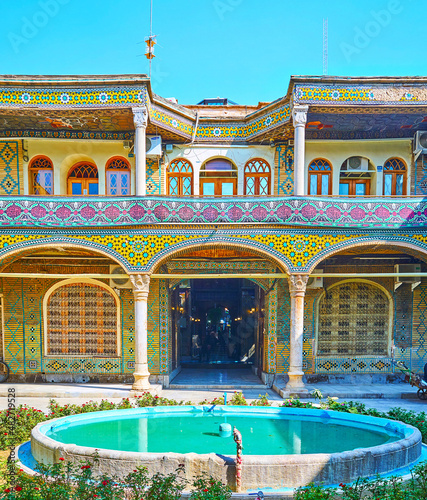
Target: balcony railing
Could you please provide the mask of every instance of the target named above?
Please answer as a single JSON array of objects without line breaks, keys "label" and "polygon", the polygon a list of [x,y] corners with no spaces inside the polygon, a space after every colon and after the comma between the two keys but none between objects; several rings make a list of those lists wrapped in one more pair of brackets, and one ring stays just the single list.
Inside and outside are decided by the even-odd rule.
[{"label": "balcony railing", "polygon": [[290,226],[353,228],[418,228],[427,225],[427,199],[420,197],[406,197],[402,198],[390,197],[354,197],[350,198],[338,197],[274,197],[195,198],[189,197],[181,198],[162,196],[132,197],[60,197],[10,196],[0,198],[0,225],[4,227],[83,227],[133,226],[153,224],[271,224]]}]

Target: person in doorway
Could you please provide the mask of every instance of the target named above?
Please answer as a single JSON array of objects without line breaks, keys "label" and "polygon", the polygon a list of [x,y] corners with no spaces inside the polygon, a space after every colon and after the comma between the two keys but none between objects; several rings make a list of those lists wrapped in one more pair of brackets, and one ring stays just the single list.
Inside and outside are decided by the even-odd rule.
[{"label": "person in doorway", "polygon": [[207,362],[209,363],[211,360],[215,362],[216,360],[216,355],[218,343],[218,338],[217,340],[216,332],[212,330],[209,335],[207,339]]}]

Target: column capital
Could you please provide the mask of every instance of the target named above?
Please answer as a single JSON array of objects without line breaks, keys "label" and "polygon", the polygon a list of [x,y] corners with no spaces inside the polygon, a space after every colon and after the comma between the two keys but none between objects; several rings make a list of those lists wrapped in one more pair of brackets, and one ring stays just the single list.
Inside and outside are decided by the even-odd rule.
[{"label": "column capital", "polygon": [[293,108],[292,109],[292,113],[293,123],[294,127],[303,126],[305,127],[307,120],[307,115],[309,107],[306,105],[294,104]]},{"label": "column capital", "polygon": [[148,274],[142,274],[132,275],[132,273],[129,277],[132,284],[136,302],[137,300],[147,300],[149,291],[150,277]]},{"label": "column capital", "polygon": [[297,274],[291,274],[288,279],[289,279],[289,284],[290,294],[293,295],[304,295],[306,290],[306,286],[309,278],[309,275]]},{"label": "column capital", "polygon": [[137,107],[132,108],[134,124],[136,128],[144,128],[144,130],[147,126],[148,114],[146,106],[141,106]]}]

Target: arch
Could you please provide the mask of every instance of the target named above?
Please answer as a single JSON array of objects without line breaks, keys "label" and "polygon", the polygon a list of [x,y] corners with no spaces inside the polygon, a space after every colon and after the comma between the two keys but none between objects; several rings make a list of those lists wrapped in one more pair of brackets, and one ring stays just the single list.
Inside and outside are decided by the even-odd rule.
[{"label": "arch", "polygon": [[[337,254],[350,249],[359,247],[361,248],[374,245],[378,246],[396,247],[405,250],[406,253],[413,254],[415,253],[417,257],[427,262],[427,244],[420,242],[418,244],[414,244],[414,239],[404,238],[398,241],[394,239],[371,239],[366,237],[364,238],[358,238],[355,242],[354,240],[342,243],[328,250],[324,250],[311,259],[310,260],[306,267],[308,273],[312,273],[317,266],[323,261]],[[408,252],[409,249],[412,252]]]},{"label": "arch", "polygon": [[[92,279],[72,278],[59,281],[50,287],[45,294],[43,301],[44,348],[44,355],[47,357],[53,356],[55,357],[64,355],[67,356],[88,356],[93,357],[94,353],[68,353],[63,354],[55,353],[49,353],[49,302],[54,293],[61,288],[79,284],[79,290],[83,289],[82,285],[86,284],[93,288],[97,287],[106,290],[113,299],[115,304],[116,315],[115,328],[115,354],[108,353],[101,357],[120,357],[121,353],[120,333],[121,329],[120,320],[120,301],[114,290],[108,285],[98,280]],[[86,315],[85,317],[84,336],[83,343],[86,349],[86,342],[88,333],[86,329],[98,329],[99,331],[93,331],[91,337],[99,343],[99,333],[105,329],[91,324],[86,327]],[[96,316],[102,304],[106,303],[105,296],[99,300],[95,309],[94,313]],[[110,306],[107,317],[111,317],[112,308]],[[79,330],[79,326],[74,326],[73,330]],[[62,334],[64,327],[61,325],[60,329]],[[110,338],[112,336],[110,331]]]},{"label": "arch", "polygon": [[200,194],[206,196],[216,196],[216,197],[237,195],[237,190],[238,170],[236,165],[229,158],[217,156],[219,157],[212,157],[205,161],[201,167],[199,174],[200,186]]},{"label": "arch", "polygon": [[53,182],[54,178],[53,163],[51,159],[44,155],[38,155],[31,159],[29,166],[29,182],[31,194],[36,195],[54,195],[54,184]]},{"label": "arch", "polygon": [[[390,356],[393,334],[393,322],[394,306],[392,296],[386,288],[380,284],[371,280],[359,278],[352,278],[338,281],[329,286],[327,290],[322,292],[316,303],[316,314],[315,351],[315,356],[340,356],[345,357],[369,355],[380,356]],[[357,314],[345,314],[345,309],[343,315],[334,313],[330,314],[338,324],[332,326],[332,330],[337,331],[338,336],[347,333],[343,338],[333,338],[333,331],[330,339],[322,341],[326,344],[329,342],[333,345],[341,345],[349,341],[356,344],[357,336],[351,339],[348,330],[355,326],[362,329],[363,337],[358,341],[366,345],[370,342],[376,342],[376,344],[381,344],[381,340],[385,343],[385,348],[382,353],[345,352],[329,353],[323,353],[319,352],[319,329],[323,326],[327,329],[331,325],[321,325],[321,306],[327,295],[332,289],[346,285],[354,285],[358,283],[362,283],[372,288],[380,290],[385,297],[388,303],[388,310],[384,312],[381,311],[380,304],[370,297],[367,290],[363,290],[362,293],[366,293],[366,303],[361,303],[350,296],[351,291],[349,286],[349,291],[345,290],[343,291],[349,294],[348,299],[349,303],[354,307],[354,305],[361,306],[357,308]],[[368,340],[368,331],[372,331],[377,327],[381,332],[381,328],[386,321],[386,339],[381,339],[381,334],[376,338]],[[346,306],[336,296],[332,302],[340,308],[340,304]],[[369,307],[373,304],[374,314],[370,314]],[[373,325],[368,326],[363,323],[368,322],[368,317]],[[355,325],[350,325],[350,323],[355,323]]]},{"label": "arch", "polygon": [[131,170],[130,163],[123,156],[114,156],[107,161],[105,174],[107,195],[114,196],[125,196],[130,195],[130,174]]},{"label": "arch", "polygon": [[57,247],[89,251],[99,254],[112,260],[127,272],[132,272],[127,268],[128,262],[123,257],[114,250],[106,251],[105,248],[91,242],[83,241],[76,243],[76,241],[70,238],[50,238],[48,241],[44,239],[39,241],[27,241],[19,243],[19,248],[12,248],[8,247],[0,249],[1,264],[5,264],[5,260],[15,257],[17,258],[6,263],[6,267],[8,266],[24,255],[27,251],[35,250],[39,251],[41,249],[46,248],[50,250]]},{"label": "arch", "polygon": [[332,195],[332,164],[326,158],[316,158],[309,163],[308,170],[308,185],[309,195]]},{"label": "arch", "polygon": [[369,158],[360,156],[352,155],[344,160],[340,168],[339,194],[345,196],[362,196],[374,194],[375,190],[376,169],[373,163]]},{"label": "arch", "polygon": [[253,195],[257,196],[262,195],[269,195],[271,190],[271,168],[268,162],[261,158],[253,158],[247,162],[244,168],[244,187],[245,195]]},{"label": "arch", "polygon": [[215,241],[189,241],[182,245],[178,245],[161,250],[151,259],[147,265],[149,268],[147,272],[153,273],[157,270],[169,260],[182,256],[186,253],[197,248],[200,250],[217,248],[238,249],[244,249],[250,251],[256,256],[270,261],[278,267],[282,273],[290,274],[289,270],[292,266],[291,262],[284,256],[275,251],[269,251],[261,249],[250,243],[246,240],[234,238],[222,238],[221,240]]},{"label": "arch", "polygon": [[406,195],[407,191],[407,167],[406,163],[403,159],[396,157],[391,157],[384,163],[383,172],[383,195],[388,196],[399,196]]},{"label": "arch", "polygon": [[83,161],[75,164],[71,167],[67,175],[68,195],[81,195],[85,196],[90,195],[98,195],[98,170],[96,164],[91,162]]},{"label": "arch", "polygon": [[182,158],[177,158],[171,161],[167,169],[167,193],[171,196],[191,196],[193,193],[194,178],[193,180],[193,166],[189,160]]}]

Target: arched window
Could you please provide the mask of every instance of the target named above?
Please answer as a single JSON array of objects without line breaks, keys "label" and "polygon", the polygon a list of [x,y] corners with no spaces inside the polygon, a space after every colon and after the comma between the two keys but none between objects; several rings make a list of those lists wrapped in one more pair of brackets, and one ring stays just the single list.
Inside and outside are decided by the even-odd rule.
[{"label": "arched window", "polygon": [[318,356],[352,356],[357,355],[380,356],[387,356],[389,343],[389,299],[381,288],[373,284],[365,282],[345,282],[329,288],[321,300],[319,306],[319,319],[317,352]]},{"label": "arched window", "polygon": [[37,195],[53,195],[53,163],[47,156],[38,156],[32,159],[29,167],[30,179],[30,189],[32,194]]},{"label": "arched window", "polygon": [[244,169],[244,175],[245,195],[270,195],[270,180],[271,176],[270,165],[263,159],[256,158],[247,162]]},{"label": "arched window", "polygon": [[106,173],[107,194],[112,196],[119,195],[130,195],[130,166],[127,160],[122,157],[114,157],[107,162]]},{"label": "arched window", "polygon": [[352,156],[344,161],[340,170],[340,175],[339,194],[345,196],[359,196],[370,195],[375,185],[375,170],[368,158],[356,156]]},{"label": "arched window", "polygon": [[191,196],[193,193],[193,168],[190,162],[181,158],[171,161],[167,170],[167,176],[168,194],[172,196]]},{"label": "arched window", "polygon": [[407,183],[407,170],[406,165],[401,159],[397,158],[390,158],[384,165],[384,183],[383,192],[385,196],[397,195],[396,196],[406,195]]},{"label": "arched window", "polygon": [[68,195],[98,195],[98,169],[94,164],[86,162],[80,162],[72,167],[68,175]]},{"label": "arched window", "polygon": [[205,196],[231,196],[237,194],[237,170],[231,161],[224,159],[214,159],[206,162],[200,172],[200,193]]},{"label": "arched window", "polygon": [[332,167],[330,163],[326,160],[322,159],[316,159],[311,162],[308,169],[308,174],[309,194],[314,195],[332,195]]},{"label": "arched window", "polygon": [[46,355],[55,356],[85,356],[114,357],[118,356],[118,309],[116,299],[105,285],[94,282],[76,282],[70,279],[71,283],[64,284],[58,283],[49,291],[45,300],[46,328]]}]

